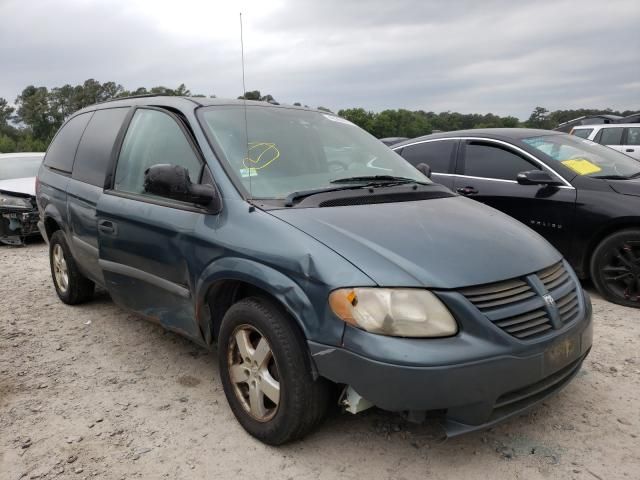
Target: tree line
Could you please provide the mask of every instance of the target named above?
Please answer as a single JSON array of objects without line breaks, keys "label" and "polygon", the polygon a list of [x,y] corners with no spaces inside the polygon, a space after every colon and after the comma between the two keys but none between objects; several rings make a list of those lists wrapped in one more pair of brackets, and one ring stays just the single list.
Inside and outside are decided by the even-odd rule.
[{"label": "tree line", "polygon": [[[183,96],[206,97],[202,94],[193,94],[183,83],[174,89],[160,86],[150,88],[140,87],[131,91],[112,81],[102,83],[94,79],[89,79],[78,85],[66,85],[50,89],[46,87],[29,85],[16,97],[13,107],[5,98],[0,98],[0,153],[27,151],[45,151],[49,143],[63,122],[77,110],[96,103],[129,96],[149,94]],[[476,128],[524,126],[534,128],[554,128],[560,123],[580,116],[601,113],[629,115],[632,111],[618,112],[610,109],[602,110],[586,109],[549,111],[542,107],[536,107],[527,121],[523,122],[512,116],[503,117],[492,114],[464,114],[456,112],[427,112],[422,110],[390,109],[379,112],[368,111],[362,108],[339,109],[338,114],[356,124],[378,138],[399,136],[412,138],[438,131],[447,131]],[[237,98],[278,103],[273,96],[256,90],[246,92]],[[317,109],[331,112],[329,108],[318,105]],[[299,101],[292,105],[303,106]]]}]

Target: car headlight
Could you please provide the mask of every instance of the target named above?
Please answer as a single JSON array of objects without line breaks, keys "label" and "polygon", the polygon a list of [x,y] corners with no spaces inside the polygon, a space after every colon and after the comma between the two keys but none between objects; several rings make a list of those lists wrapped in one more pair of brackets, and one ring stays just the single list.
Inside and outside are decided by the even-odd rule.
[{"label": "car headlight", "polygon": [[334,313],[345,322],[369,332],[391,336],[410,337],[442,337],[454,335],[458,330],[457,323],[445,305],[432,293],[426,290],[419,289],[385,288],[345,288],[333,291],[329,296],[329,303]]},{"label": "car headlight", "polygon": [[0,194],[0,207],[14,208],[29,209],[33,209],[32,205],[29,199],[27,198],[6,195],[4,194]]}]

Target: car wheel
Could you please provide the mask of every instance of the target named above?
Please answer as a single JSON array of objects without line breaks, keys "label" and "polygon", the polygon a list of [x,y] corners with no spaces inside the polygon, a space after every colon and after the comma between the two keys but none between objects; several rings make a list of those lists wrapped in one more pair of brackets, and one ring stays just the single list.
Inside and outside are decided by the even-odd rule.
[{"label": "car wheel", "polygon": [[87,301],[93,294],[95,286],[93,282],[82,275],[79,270],[70,252],[62,231],[58,230],[51,235],[49,250],[51,272],[54,285],[59,298],[66,304],[78,304]]},{"label": "car wheel", "polygon": [[323,420],[329,401],[330,383],[322,378],[313,379],[310,362],[302,335],[289,317],[273,301],[260,297],[251,297],[242,300],[230,307],[224,317],[220,328],[218,350],[220,374],[226,397],[234,414],[239,422],[248,433],[265,443],[272,445],[279,445],[303,437]]},{"label": "car wheel", "polygon": [[629,229],[617,232],[604,239],[596,248],[591,258],[591,275],[598,292],[606,299],[614,303],[634,307],[640,307],[640,229]]}]

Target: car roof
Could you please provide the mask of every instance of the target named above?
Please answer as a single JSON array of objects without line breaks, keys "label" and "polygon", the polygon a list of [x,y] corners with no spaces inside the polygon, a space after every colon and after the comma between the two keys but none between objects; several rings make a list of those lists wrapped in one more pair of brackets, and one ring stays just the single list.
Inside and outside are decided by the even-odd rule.
[{"label": "car roof", "polygon": [[46,154],[43,152],[16,152],[14,153],[0,153],[0,159],[5,158],[15,158],[32,157],[43,156]]},{"label": "car roof", "polygon": [[121,107],[138,105],[139,106],[162,106],[178,108],[183,107],[189,107],[194,108],[212,106],[254,106],[303,110],[335,115],[330,112],[299,106],[279,104],[263,101],[217,98],[197,97],[158,95],[140,95],[113,99],[86,107],[74,113],[74,116],[78,114],[101,109]]},{"label": "car roof", "polygon": [[614,123],[610,124],[602,124],[582,125],[573,127],[573,129],[580,129],[609,128],[632,127],[640,127],[640,123]]},{"label": "car roof", "polygon": [[444,132],[428,135],[411,139],[392,145],[393,149],[426,140],[451,138],[452,137],[480,137],[501,140],[520,140],[524,138],[548,135],[562,135],[566,133],[540,129],[516,128],[483,128],[481,129],[472,129]]}]

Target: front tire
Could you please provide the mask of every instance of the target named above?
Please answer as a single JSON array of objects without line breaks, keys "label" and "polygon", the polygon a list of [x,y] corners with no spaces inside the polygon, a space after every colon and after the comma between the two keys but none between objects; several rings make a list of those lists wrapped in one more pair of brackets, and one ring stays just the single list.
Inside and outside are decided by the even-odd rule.
[{"label": "front tire", "polygon": [[597,247],[592,255],[590,268],[592,279],[599,293],[607,300],[621,305],[640,308],[640,229],[627,229],[614,233],[603,240]]},{"label": "front tire", "polygon": [[219,333],[218,352],[220,373],[226,397],[233,412],[239,422],[247,432],[264,443],[278,445],[301,438],[307,434],[323,420],[329,401],[329,385],[325,379],[313,379],[304,340],[297,327],[275,303],[262,297],[251,297],[242,300],[232,306],[224,316]]},{"label": "front tire", "polygon": [[72,305],[82,303],[88,300],[92,297],[95,286],[93,282],[81,274],[78,268],[66,242],[63,232],[59,230],[53,233],[50,240],[49,251],[51,272],[54,286],[59,297],[64,303]]}]

